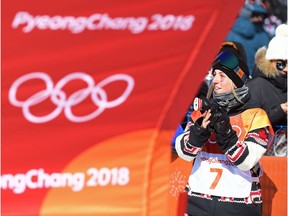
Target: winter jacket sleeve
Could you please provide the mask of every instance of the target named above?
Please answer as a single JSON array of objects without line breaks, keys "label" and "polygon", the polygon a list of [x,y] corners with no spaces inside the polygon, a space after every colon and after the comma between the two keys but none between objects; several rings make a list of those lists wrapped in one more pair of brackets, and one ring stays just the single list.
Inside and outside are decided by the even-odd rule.
[{"label": "winter jacket sleeve", "polygon": [[259,128],[248,133],[244,141],[239,140],[225,152],[225,154],[230,161],[234,163],[238,168],[245,171],[248,170],[252,169],[255,165],[260,159],[263,156],[267,149],[269,140],[269,135],[268,137],[269,132],[267,128]]}]

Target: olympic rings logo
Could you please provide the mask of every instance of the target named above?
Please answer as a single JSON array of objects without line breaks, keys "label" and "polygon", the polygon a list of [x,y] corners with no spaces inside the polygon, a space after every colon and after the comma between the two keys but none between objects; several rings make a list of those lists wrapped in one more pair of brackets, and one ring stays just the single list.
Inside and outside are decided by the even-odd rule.
[{"label": "olympic rings logo", "polygon": [[[93,119],[100,115],[106,108],[113,108],[123,103],[131,93],[134,87],[134,80],[130,75],[120,74],[113,75],[103,80],[96,85],[93,78],[88,74],[81,72],[75,72],[64,77],[54,86],[54,84],[50,76],[42,72],[34,72],[22,76],[14,81],[9,91],[9,100],[11,104],[17,107],[21,107],[24,117],[30,122],[38,124],[48,122],[54,119],[64,110],[65,117],[72,122],[79,123],[88,121]],[[34,94],[25,100],[21,101],[16,98],[18,92],[18,88],[24,83],[33,79],[39,79],[44,81],[46,88]],[[108,101],[108,97],[103,87],[109,84],[118,81],[126,81],[127,86],[123,93],[116,99]],[[92,101],[97,107],[97,109],[91,113],[83,116],[77,116],[73,114],[72,107],[80,103],[88,97],[89,95]],[[56,107],[52,112],[44,116],[36,116],[31,113],[31,107],[44,101],[49,98]],[[72,80],[83,80],[87,85],[87,87],[76,91],[68,97],[62,88]]]}]

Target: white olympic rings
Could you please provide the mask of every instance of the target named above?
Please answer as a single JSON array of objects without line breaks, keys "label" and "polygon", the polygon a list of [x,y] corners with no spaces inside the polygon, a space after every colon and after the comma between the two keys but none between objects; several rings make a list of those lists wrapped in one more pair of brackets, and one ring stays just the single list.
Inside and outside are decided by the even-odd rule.
[{"label": "white olympic rings", "polygon": [[[106,108],[112,108],[120,105],[126,100],[131,93],[134,87],[134,80],[131,76],[124,74],[119,74],[113,75],[103,80],[96,85],[93,78],[88,74],[81,72],[75,72],[65,76],[54,86],[53,82],[50,76],[42,72],[33,72],[22,76],[13,82],[9,91],[9,100],[11,104],[17,107],[22,107],[22,111],[25,118],[32,123],[43,123],[51,121],[59,115],[64,108],[64,115],[72,122],[85,122],[93,119],[100,115]],[[24,83],[33,79],[39,79],[45,82],[46,89],[40,91],[31,96],[27,99],[23,101],[18,100],[16,96],[18,92],[18,88]],[[128,84],[125,90],[118,98],[108,102],[108,97],[103,87],[115,81],[124,81]],[[73,114],[72,107],[80,103],[88,97],[89,94],[94,104],[98,107],[96,110],[89,114],[82,116],[77,116]],[[51,113],[44,116],[37,116],[32,114],[30,110],[31,106],[38,104],[49,98],[57,106]],[[87,85],[87,87],[77,91],[72,94],[67,98],[66,93],[61,89],[72,80],[79,80],[84,81]]]}]

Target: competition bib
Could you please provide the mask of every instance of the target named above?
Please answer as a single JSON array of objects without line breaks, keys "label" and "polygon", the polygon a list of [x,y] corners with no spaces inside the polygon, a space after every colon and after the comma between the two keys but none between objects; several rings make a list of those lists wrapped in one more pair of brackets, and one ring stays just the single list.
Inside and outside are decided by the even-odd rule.
[{"label": "competition bib", "polygon": [[219,154],[209,154],[205,152],[201,152],[197,157],[193,166],[192,173],[189,178],[189,184],[192,191],[195,192],[211,195],[223,197],[245,198],[250,195],[252,179],[249,169],[248,171],[243,171],[237,168],[234,164],[229,161],[225,155]]}]

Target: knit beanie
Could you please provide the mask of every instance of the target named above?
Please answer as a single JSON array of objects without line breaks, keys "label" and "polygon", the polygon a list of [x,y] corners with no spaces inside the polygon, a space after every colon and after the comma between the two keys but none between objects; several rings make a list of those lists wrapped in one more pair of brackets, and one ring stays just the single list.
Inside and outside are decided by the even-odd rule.
[{"label": "knit beanie", "polygon": [[286,24],[282,24],[278,26],[275,31],[275,36],[270,40],[266,54],[266,59],[271,60],[276,60],[280,59],[283,60],[287,60],[288,58],[288,25]]},{"label": "knit beanie", "polygon": [[[222,43],[221,47],[216,58],[215,59],[212,64],[212,70],[219,69],[225,73],[234,83],[238,88],[243,86],[246,82],[248,77],[249,77],[249,69],[247,65],[247,60],[246,53],[242,44],[237,42],[229,41]],[[232,54],[232,61],[233,59],[233,55],[235,60],[236,58],[235,68],[231,69],[227,68],[226,66],[221,63],[221,58],[226,58],[227,62],[230,54],[231,56]]]}]

